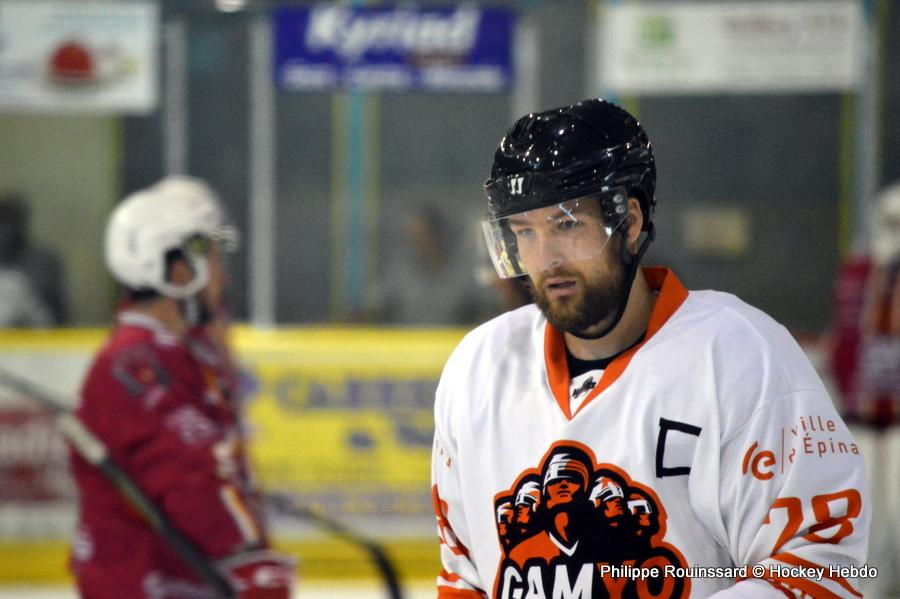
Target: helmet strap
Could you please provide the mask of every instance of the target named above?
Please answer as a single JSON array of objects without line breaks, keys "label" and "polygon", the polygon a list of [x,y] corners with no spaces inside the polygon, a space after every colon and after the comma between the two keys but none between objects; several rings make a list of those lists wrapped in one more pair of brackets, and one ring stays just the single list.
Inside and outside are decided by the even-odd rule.
[{"label": "helmet strap", "polygon": [[178,302],[181,314],[188,327],[191,328],[201,323],[201,311],[198,299],[196,295],[194,295],[180,299]]},{"label": "helmet strap", "polygon": [[616,231],[620,234],[620,248],[619,257],[626,269],[626,282],[620,295],[617,309],[611,322],[599,332],[589,334],[583,331],[566,331],[579,339],[592,340],[600,339],[610,333],[618,324],[624,314],[633,284],[641,259],[649,246],[650,242],[655,239],[655,230],[652,220],[648,225],[646,235],[636,253],[632,255],[628,250],[627,243],[627,236],[620,230]]}]

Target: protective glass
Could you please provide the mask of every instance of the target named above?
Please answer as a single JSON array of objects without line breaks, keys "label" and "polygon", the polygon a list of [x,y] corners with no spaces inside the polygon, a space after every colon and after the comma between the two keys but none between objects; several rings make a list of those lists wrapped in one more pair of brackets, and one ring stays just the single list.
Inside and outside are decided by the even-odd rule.
[{"label": "protective glass", "polygon": [[623,225],[627,216],[627,195],[624,189],[616,188],[585,197],[565,201],[558,204],[526,211],[500,218],[481,221],[489,253],[498,275],[502,278],[536,274],[563,264],[591,259],[601,254],[616,230]]},{"label": "protective glass", "polygon": [[237,228],[230,224],[226,224],[217,228],[212,234],[212,238],[218,242],[223,252],[230,254],[235,253],[240,247],[240,234]]},{"label": "protective glass", "polygon": [[187,255],[191,257],[205,257],[209,254],[211,247],[211,240],[207,237],[199,235],[196,235],[189,238],[184,245],[184,249]]},{"label": "protective glass", "polygon": [[213,243],[217,244],[218,251],[223,254],[230,254],[236,252],[240,246],[240,237],[237,229],[230,225],[226,225],[218,228],[208,234],[197,234],[190,237],[184,244],[183,248],[188,255],[204,257],[209,255],[213,247]]}]

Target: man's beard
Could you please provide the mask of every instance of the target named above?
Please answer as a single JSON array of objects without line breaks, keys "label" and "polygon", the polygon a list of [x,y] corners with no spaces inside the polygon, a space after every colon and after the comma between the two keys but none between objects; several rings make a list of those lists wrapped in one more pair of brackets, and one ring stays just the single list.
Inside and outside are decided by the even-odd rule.
[{"label": "man's beard", "polygon": [[[543,274],[540,279],[533,282],[532,295],[536,303],[549,323],[557,329],[578,335],[585,334],[588,329],[603,321],[614,317],[621,301],[628,301],[622,298],[626,286],[627,272],[615,251],[606,253],[606,261],[610,274],[601,281],[588,282],[581,273],[560,268]],[[544,287],[544,281],[551,277],[562,277],[576,279],[582,292],[573,296],[558,298],[553,302],[547,297]]]}]

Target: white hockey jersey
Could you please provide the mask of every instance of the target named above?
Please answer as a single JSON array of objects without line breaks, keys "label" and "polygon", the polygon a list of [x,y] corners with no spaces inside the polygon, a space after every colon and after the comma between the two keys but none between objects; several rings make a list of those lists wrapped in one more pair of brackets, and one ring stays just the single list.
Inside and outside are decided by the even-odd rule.
[{"label": "white hockey jersey", "polygon": [[862,456],[803,351],[780,324],[729,294],[711,291],[687,292],[670,270],[646,267],[643,274],[658,296],[644,341],[612,361],[572,414],[564,338],[530,305],[489,321],[466,336],[446,364],[437,393],[432,477],[443,570],[438,578],[438,598],[579,599],[610,597],[860,597],[856,578],[873,574],[864,564],[870,516]]}]

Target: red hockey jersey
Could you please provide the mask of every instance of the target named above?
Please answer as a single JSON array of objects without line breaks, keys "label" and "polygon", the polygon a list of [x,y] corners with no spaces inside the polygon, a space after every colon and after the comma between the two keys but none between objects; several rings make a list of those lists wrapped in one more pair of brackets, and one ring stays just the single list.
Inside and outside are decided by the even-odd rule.
[{"label": "red hockey jersey", "polygon": [[[126,311],[91,367],[83,387],[77,417],[107,445],[112,458],[207,558],[214,560],[264,543],[260,520],[248,507],[247,484],[236,415],[227,397],[230,384],[209,360],[202,360],[191,347],[164,329],[157,321],[137,313]],[[100,472],[73,453],[72,468],[80,496],[79,520],[72,550],[72,565],[82,596],[93,599],[131,597],[168,598],[213,596]]]},{"label": "red hockey jersey", "polygon": [[898,266],[879,268],[867,257],[858,256],[842,265],[835,284],[833,336],[831,344],[830,365],[840,393],[842,414],[847,421],[880,429],[900,424],[900,279]]}]

